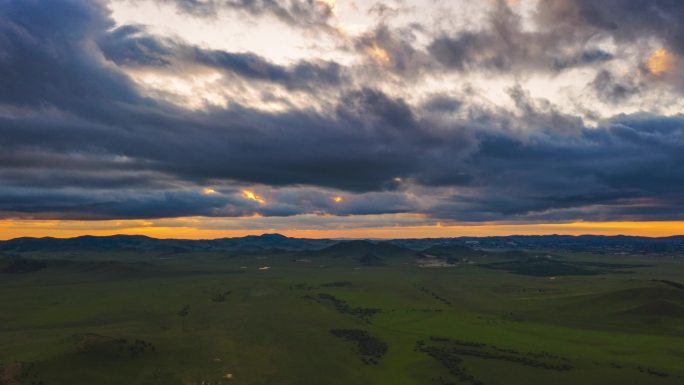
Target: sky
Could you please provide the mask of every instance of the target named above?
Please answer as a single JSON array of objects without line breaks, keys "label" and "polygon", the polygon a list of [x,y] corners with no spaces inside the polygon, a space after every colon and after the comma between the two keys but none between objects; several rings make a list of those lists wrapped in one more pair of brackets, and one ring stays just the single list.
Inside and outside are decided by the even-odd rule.
[{"label": "sky", "polygon": [[657,236],[684,234],[684,2],[677,0],[486,0],[476,2],[463,0],[0,0],[0,237],[142,234],[166,238],[211,238],[275,232],[293,236],[348,238],[450,237],[519,234],[623,234]]}]

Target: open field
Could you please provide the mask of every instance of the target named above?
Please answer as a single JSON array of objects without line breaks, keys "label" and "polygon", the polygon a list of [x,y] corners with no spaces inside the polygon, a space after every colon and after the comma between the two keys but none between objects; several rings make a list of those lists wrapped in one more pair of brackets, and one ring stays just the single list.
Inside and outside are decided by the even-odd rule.
[{"label": "open field", "polygon": [[432,265],[449,267],[420,267],[409,255],[384,255],[381,263],[345,258],[342,252],[310,255],[292,252],[231,253],[193,252],[164,255],[136,251],[86,252],[72,255],[43,252],[27,253],[23,259],[44,261],[45,266],[34,271],[0,273],[0,356],[2,385],[213,384],[462,384],[684,384],[684,289],[678,286],[684,276],[684,261],[676,259],[569,254],[554,256],[553,262],[490,255],[470,256],[470,260]]}]

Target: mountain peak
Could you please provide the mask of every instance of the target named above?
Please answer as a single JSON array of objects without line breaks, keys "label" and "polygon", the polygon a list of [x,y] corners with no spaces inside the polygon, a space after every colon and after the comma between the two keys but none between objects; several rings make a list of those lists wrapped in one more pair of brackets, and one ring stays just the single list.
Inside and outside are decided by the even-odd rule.
[{"label": "mountain peak", "polygon": [[260,234],[259,238],[268,239],[288,239],[288,237],[278,233],[266,233],[261,235]]}]

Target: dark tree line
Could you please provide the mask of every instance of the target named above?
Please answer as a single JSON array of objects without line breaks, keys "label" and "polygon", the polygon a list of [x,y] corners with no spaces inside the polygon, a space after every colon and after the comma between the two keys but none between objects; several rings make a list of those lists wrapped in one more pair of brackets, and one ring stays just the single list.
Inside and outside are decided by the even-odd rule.
[{"label": "dark tree line", "polygon": [[421,286],[419,290],[424,293],[431,296],[438,301],[442,302],[446,305],[451,305],[452,303],[447,299],[430,290],[425,287]]},{"label": "dark tree line", "polygon": [[368,365],[377,365],[379,360],[388,350],[388,346],[385,342],[363,330],[357,329],[333,329],[329,331],[337,337],[352,342],[356,343],[358,352],[362,357],[363,362]]},{"label": "dark tree line", "polygon": [[321,293],[315,298],[319,301],[327,302],[333,305],[334,308],[340,313],[352,315],[358,317],[367,321],[376,314],[381,312],[382,310],[378,308],[354,307],[350,306],[347,302],[329,294]]}]

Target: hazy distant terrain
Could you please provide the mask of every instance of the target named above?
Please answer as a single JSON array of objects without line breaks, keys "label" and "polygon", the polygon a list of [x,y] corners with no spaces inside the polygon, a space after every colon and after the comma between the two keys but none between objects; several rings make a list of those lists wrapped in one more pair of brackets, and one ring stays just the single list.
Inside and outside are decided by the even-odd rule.
[{"label": "hazy distant terrain", "polygon": [[275,235],[206,241],[162,240],[143,237],[85,237],[73,239],[20,239],[0,243],[0,346],[0,385],[38,384],[424,384],[681,384],[684,380],[681,358],[684,352],[684,261],[680,258],[681,238],[531,237],[374,241],[302,240]]},{"label": "hazy distant terrain", "polygon": [[[346,240],[292,238],[277,234],[262,234],[264,235],[204,240],[157,239],[145,236],[134,236],[122,235],[102,237],[86,236],[65,239],[48,237],[42,238],[20,238],[0,242],[0,251],[16,252],[103,251],[111,250],[120,251],[168,251],[172,252],[191,251],[220,251],[299,250],[317,250],[340,243]],[[547,235],[545,236],[515,236],[469,237],[413,239],[378,240],[368,240],[372,243],[390,244],[418,251],[424,250],[432,246],[456,245],[482,249],[545,249],[604,253],[641,254],[651,254],[684,255],[684,236],[678,236],[655,238],[632,236],[597,236],[593,235],[577,236]]]}]

